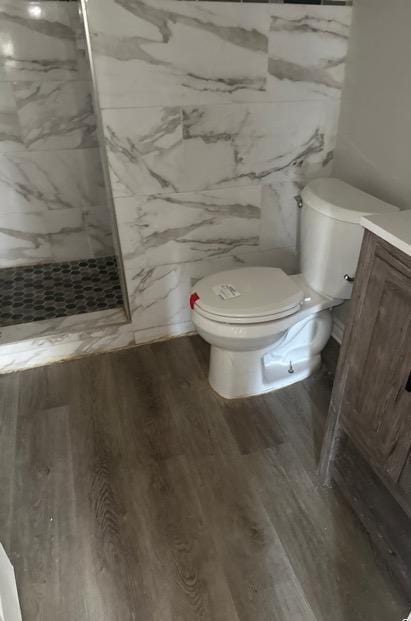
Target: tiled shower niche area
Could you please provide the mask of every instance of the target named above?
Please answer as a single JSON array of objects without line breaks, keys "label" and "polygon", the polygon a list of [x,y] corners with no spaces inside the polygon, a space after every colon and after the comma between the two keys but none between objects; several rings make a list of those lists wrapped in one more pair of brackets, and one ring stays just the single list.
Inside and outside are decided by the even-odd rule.
[{"label": "tiled shower niche area", "polygon": [[37,2],[0,0],[0,306],[0,327],[123,307],[120,281],[114,248],[112,216],[105,184],[92,95],[92,83],[83,25],[78,2],[46,1]]}]

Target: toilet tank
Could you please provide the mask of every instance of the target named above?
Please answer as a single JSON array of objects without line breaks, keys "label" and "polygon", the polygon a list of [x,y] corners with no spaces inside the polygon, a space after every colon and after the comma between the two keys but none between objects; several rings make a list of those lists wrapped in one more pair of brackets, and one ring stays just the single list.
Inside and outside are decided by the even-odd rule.
[{"label": "toilet tank", "polygon": [[332,298],[347,299],[351,297],[353,284],[343,277],[355,277],[363,235],[363,229],[359,223],[363,216],[380,213],[395,212],[399,209],[351,186],[335,178],[321,178],[310,182],[301,193],[303,203],[300,234],[301,254],[301,271],[307,283],[317,292]]}]

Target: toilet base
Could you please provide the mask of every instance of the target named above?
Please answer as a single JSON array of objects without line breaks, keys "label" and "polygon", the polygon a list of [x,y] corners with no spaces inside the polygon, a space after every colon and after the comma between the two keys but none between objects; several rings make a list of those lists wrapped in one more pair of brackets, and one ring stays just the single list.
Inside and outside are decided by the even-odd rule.
[{"label": "toilet base", "polygon": [[225,349],[212,344],[210,355],[209,380],[211,387],[221,396],[227,399],[254,396],[279,389],[305,379],[318,369],[321,364],[321,353],[331,334],[331,316],[329,311],[324,311],[318,314],[310,316],[294,325],[275,343],[260,349],[243,351]]}]

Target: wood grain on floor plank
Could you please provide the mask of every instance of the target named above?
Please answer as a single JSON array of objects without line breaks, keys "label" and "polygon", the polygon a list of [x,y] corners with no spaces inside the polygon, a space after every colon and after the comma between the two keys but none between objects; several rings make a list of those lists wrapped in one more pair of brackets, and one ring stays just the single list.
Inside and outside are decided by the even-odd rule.
[{"label": "wood grain on floor plank", "polygon": [[270,395],[232,402],[224,401],[209,388],[207,377],[208,350],[201,338],[191,337],[67,362],[0,378],[0,541],[4,541],[15,565],[24,621],[369,621],[402,620],[408,608],[390,580],[377,563],[363,531],[337,491],[319,488],[316,472],[330,386],[327,372],[321,371],[307,381]]},{"label": "wood grain on floor plank", "polygon": [[16,440],[16,433],[18,414],[19,377],[16,373],[7,375],[0,376],[0,541],[8,553],[10,546],[14,489]]}]

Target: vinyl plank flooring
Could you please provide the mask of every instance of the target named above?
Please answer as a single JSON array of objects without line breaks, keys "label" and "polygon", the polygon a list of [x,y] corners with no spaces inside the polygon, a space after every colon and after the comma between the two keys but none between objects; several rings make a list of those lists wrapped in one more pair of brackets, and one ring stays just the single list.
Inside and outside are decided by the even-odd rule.
[{"label": "vinyl plank flooring", "polygon": [[23,414],[19,416],[17,430],[17,450],[14,502],[14,509],[11,554],[19,580],[18,584],[22,608],[29,619],[58,618],[61,610],[71,610],[74,616],[87,619],[82,598],[82,552],[77,539],[72,456],[69,433],[69,414],[67,406]]},{"label": "vinyl plank flooring", "polygon": [[190,385],[178,387],[171,383],[162,387],[166,396],[180,439],[185,455],[195,458],[219,454],[235,454],[239,452],[237,445],[224,416],[224,410],[217,396],[210,390],[203,386],[200,391],[196,386]]},{"label": "vinyl plank flooring", "polygon": [[373,551],[360,529],[352,528],[353,522],[351,511],[334,493],[315,486],[290,445],[284,443],[276,449],[269,449],[247,457],[248,471],[252,471],[254,484],[276,530],[298,579],[318,621],[328,621],[331,608],[333,612],[333,621],[359,621],[368,617],[394,619],[402,613],[386,584],[383,577],[377,572],[370,575],[368,568],[375,563]]},{"label": "vinyl plank flooring", "polygon": [[149,472],[134,472],[131,477],[140,493],[133,501],[136,508],[142,505],[145,518],[147,547],[145,557],[145,570],[151,574],[156,595],[155,614],[159,621],[180,619],[196,621],[202,619],[212,621],[238,620],[231,593],[222,568],[218,561],[217,548],[198,498],[191,466],[184,456],[163,461],[151,466]]},{"label": "vinyl plank flooring", "polygon": [[241,621],[284,621],[292,619],[315,621],[315,617],[304,595],[287,556],[263,506],[250,485],[248,474],[241,456],[220,456],[198,460],[192,469],[198,475],[197,488],[204,513],[212,531],[220,552],[221,562]]},{"label": "vinyl plank flooring", "polygon": [[[292,443],[312,480],[317,481],[317,470],[323,435],[325,428],[325,419],[324,412],[320,411],[317,405],[310,396],[303,382],[301,382],[263,397],[280,427],[283,431],[284,437]],[[323,375],[318,375],[317,379],[320,385],[319,390],[323,387]]]},{"label": "vinyl plank flooring", "polygon": [[[73,462],[76,485],[77,515],[79,526],[79,535],[84,552],[84,563],[87,579],[85,584],[87,601],[90,605],[91,619],[133,621],[142,617],[147,612],[147,600],[143,586],[141,562],[125,537],[123,524],[127,511],[125,504],[124,490],[117,485],[118,471],[128,468],[129,459],[123,459],[123,450],[126,456],[135,449],[131,437],[126,444],[122,430],[122,411],[112,391],[112,362],[108,356],[102,356],[94,359],[86,358],[69,366],[69,383],[77,389],[71,393],[70,404],[71,419],[70,428],[74,451]],[[131,485],[128,493],[134,493]]]},{"label": "vinyl plank flooring", "polygon": [[16,435],[18,407],[18,398],[20,377],[16,374],[0,376],[0,499],[0,541],[9,553],[11,534],[14,484],[16,441]]},{"label": "vinyl plank flooring", "polygon": [[25,621],[311,621],[382,621],[401,619],[410,611],[387,574],[381,569],[357,520],[338,493],[318,486],[316,471],[330,389],[327,373],[320,372],[304,382],[275,393],[247,400],[224,401],[210,389],[207,380],[208,348],[200,338],[191,337],[95,356],[0,377],[0,537],[14,561]]},{"label": "vinyl plank flooring", "polygon": [[256,398],[244,400],[234,400],[231,402],[225,402],[224,407],[224,417],[238,446],[239,450],[242,454],[246,454],[263,449],[279,445],[284,441],[284,433],[272,411],[269,402],[262,397],[254,397]]}]

